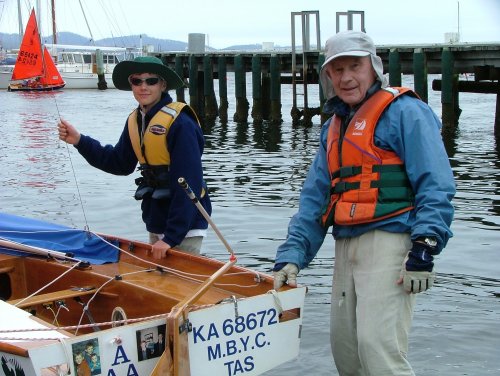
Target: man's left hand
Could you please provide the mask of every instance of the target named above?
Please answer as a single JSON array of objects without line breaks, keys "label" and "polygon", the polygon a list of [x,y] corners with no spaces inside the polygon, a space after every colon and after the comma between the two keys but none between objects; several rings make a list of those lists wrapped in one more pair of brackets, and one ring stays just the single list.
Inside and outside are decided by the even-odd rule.
[{"label": "man's left hand", "polygon": [[414,241],[412,248],[408,253],[403,262],[403,266],[401,271],[399,280],[396,282],[399,284],[403,284],[404,289],[409,293],[419,293],[427,290],[433,286],[435,278],[435,274],[433,270],[434,263],[432,254],[435,250],[431,247],[418,241]]}]

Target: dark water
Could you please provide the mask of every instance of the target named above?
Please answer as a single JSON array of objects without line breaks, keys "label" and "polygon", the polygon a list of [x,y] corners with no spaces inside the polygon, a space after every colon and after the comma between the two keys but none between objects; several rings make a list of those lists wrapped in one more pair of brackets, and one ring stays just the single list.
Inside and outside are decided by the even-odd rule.
[{"label": "dark water", "polygon": [[[458,187],[455,201],[456,215],[452,228],[455,235],[437,261],[438,282],[432,290],[418,297],[410,343],[409,359],[418,375],[500,375],[500,147],[493,135],[495,95],[462,93],[459,98],[462,111],[458,132],[446,142]],[[0,210],[82,228],[87,224],[92,230],[146,240],[138,203],[132,197],[134,190],[133,177],[115,177],[89,167],[73,149],[58,141],[55,124],[59,115],[69,120],[84,133],[93,135],[104,143],[115,143],[129,113],[135,104],[130,93],[111,90],[105,92],[69,90],[45,95],[0,92],[0,153],[1,171]],[[205,125],[206,143],[204,166],[214,205],[213,220],[237,254],[239,264],[263,271],[270,270],[277,246],[284,240],[289,219],[296,212],[301,185],[317,148],[320,125],[318,116],[312,128],[292,127],[289,113],[291,98],[286,88],[283,92],[283,124],[279,126],[228,123]],[[336,375],[329,345],[329,305],[333,263],[333,241],[329,235],[310,268],[300,272],[300,283],[308,286],[301,351],[297,360],[267,373],[271,375]],[[203,250],[209,256],[226,261],[228,253],[213,232],[209,231]],[[439,93],[430,93],[429,102],[437,113],[441,113]],[[229,118],[235,112],[230,94]],[[411,86],[411,76],[405,83]]]}]

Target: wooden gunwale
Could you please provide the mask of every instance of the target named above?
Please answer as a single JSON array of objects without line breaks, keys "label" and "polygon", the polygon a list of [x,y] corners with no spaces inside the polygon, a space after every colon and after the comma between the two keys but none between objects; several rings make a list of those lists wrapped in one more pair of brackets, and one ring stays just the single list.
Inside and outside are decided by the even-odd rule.
[{"label": "wooden gunwale", "polygon": [[[230,299],[238,299],[267,293],[273,289],[273,280],[270,276],[234,265],[237,259],[231,259],[225,263],[217,260],[189,254],[170,249],[166,258],[159,260],[152,259],[150,244],[138,242],[107,235],[100,235],[109,240],[118,240],[121,251],[119,262],[72,269],[68,274],[62,274],[74,266],[75,262],[59,261],[37,257],[0,257],[0,271],[6,272],[14,283],[8,302],[14,304],[43,287],[49,287],[18,305],[24,308],[29,308],[47,328],[56,328],[49,323],[54,319],[47,305],[55,307],[62,301],[67,310],[60,310],[57,319],[58,327],[66,327],[67,331],[57,330],[69,336],[76,335],[68,327],[81,323],[96,322],[98,326],[111,325],[113,311],[118,307],[126,313],[126,319],[141,319],[164,314],[171,348],[163,354],[154,371],[153,375],[162,375],[167,368],[173,371],[172,376],[189,375],[187,332],[179,333],[189,311]],[[58,340],[38,340],[29,342],[0,341],[0,351],[27,357],[30,348],[42,346]],[[291,310],[283,313],[284,320],[300,316],[300,312]],[[82,321],[82,306],[87,307],[92,316]],[[91,333],[91,325],[78,329],[78,334]]]},{"label": "wooden gunwale", "polygon": [[[124,252],[120,254],[120,262],[93,266],[85,269],[75,269],[42,291],[39,297],[34,297],[23,303],[23,307],[30,307],[36,311],[38,317],[51,321],[53,319],[43,304],[62,299],[71,312],[61,312],[58,321],[61,326],[74,325],[81,314],[81,302],[76,302],[74,298],[81,298],[85,301],[92,299],[89,309],[96,322],[109,322],[114,307],[121,307],[127,312],[127,318],[138,318],[161,314],[168,314],[173,308],[193,295],[208,278],[225,264],[221,261],[188,254],[171,249],[166,258],[161,260],[156,260],[151,257],[149,244],[106,235],[100,235],[110,240],[119,240],[121,249],[132,254],[140,259],[134,257]],[[232,297],[239,298],[266,293],[273,288],[272,277],[234,265],[228,265],[226,273],[218,277],[216,282],[196,297],[197,301],[192,303],[194,309],[198,306],[211,305]],[[12,302],[17,302],[48,284],[74,264],[32,257],[21,258],[10,256],[6,260],[11,261],[5,265],[0,257],[0,268],[7,268],[11,279],[18,282],[13,287],[12,296],[7,298]],[[94,287],[92,294],[85,292],[68,292],[73,287],[88,287]],[[177,276],[171,270],[195,274],[192,278]],[[156,270],[149,262],[161,265],[165,270]]]}]

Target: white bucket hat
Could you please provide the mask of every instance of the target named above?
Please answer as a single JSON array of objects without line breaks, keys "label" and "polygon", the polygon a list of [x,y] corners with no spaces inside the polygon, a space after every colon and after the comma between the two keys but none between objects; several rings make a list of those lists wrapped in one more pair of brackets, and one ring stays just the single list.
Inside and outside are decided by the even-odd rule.
[{"label": "white bucket hat", "polygon": [[383,66],[381,58],[376,55],[376,48],[371,38],[365,33],[358,31],[349,30],[340,32],[328,39],[325,46],[325,61],[322,66],[320,72],[320,80],[326,100],[333,98],[336,95],[330,80],[326,74],[325,67],[336,58],[343,56],[370,56],[372,65],[375,71],[378,80],[382,83],[382,87],[387,87],[387,80],[383,74]]}]

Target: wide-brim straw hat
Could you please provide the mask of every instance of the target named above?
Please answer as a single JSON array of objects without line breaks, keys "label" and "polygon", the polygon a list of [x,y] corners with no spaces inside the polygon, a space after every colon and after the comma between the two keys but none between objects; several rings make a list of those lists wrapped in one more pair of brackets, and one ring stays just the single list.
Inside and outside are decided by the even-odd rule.
[{"label": "wide-brim straw hat", "polygon": [[370,56],[372,65],[378,80],[382,83],[382,87],[387,87],[387,80],[384,76],[383,71],[383,66],[381,58],[376,55],[376,48],[372,39],[364,32],[348,30],[340,32],[328,39],[325,46],[325,61],[322,66],[320,72],[320,80],[324,94],[327,100],[337,95],[336,94],[324,68],[335,59],[342,56],[358,56],[356,57]]},{"label": "wide-brim straw hat", "polygon": [[185,86],[185,83],[177,73],[165,65],[163,63],[159,58],[152,56],[141,56],[131,60],[123,61],[117,64],[113,71],[112,76],[113,84],[117,89],[122,90],[131,91],[132,89],[128,80],[130,75],[135,74],[148,73],[155,74],[163,78],[167,84],[167,90],[175,90]]}]

